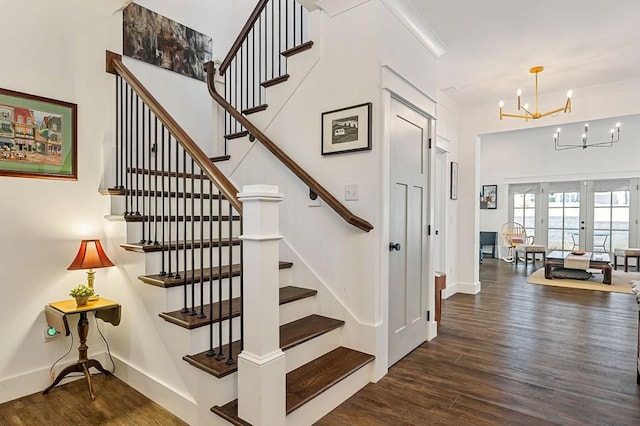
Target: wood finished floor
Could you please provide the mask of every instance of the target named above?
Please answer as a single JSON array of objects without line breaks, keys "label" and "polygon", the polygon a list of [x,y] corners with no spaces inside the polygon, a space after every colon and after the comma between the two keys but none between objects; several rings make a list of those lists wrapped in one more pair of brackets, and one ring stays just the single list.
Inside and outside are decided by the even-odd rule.
[{"label": "wood finished floor", "polygon": [[[375,384],[370,384],[317,423],[321,425],[537,425],[640,425],[640,388],[635,383],[635,357],[637,333],[637,305],[632,295],[588,291],[526,284],[526,276],[535,269],[486,258],[481,270],[482,292],[476,296],[456,294],[443,302],[442,325],[437,338],[422,345],[390,369],[388,375]],[[185,425],[183,422],[114,377],[94,376],[95,402],[89,401],[83,380],[57,387],[46,396],[38,393],[0,405],[0,425]]]},{"label": "wood finished floor", "polygon": [[143,425],[172,426],[188,426],[187,424],[114,376],[93,375],[92,382],[96,397],[94,401],[90,401],[84,378],[53,388],[47,396],[38,393],[8,402],[0,404],[0,426],[66,426],[71,425],[94,426],[126,426]]},{"label": "wood finished floor", "polygon": [[321,426],[342,425],[603,425],[640,425],[640,386],[636,385],[637,304],[633,295],[591,291],[527,284],[525,277],[536,269],[532,266],[514,265],[486,257],[480,272],[482,291],[476,296],[457,294],[443,302],[442,324],[437,338],[424,344],[390,368],[388,375],[375,384],[370,384],[317,423]]}]

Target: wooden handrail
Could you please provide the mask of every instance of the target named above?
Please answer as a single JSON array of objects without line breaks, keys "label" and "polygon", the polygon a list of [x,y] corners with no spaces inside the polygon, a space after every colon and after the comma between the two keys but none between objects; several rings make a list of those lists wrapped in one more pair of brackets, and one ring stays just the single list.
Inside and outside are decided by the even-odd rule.
[{"label": "wooden handrail", "polygon": [[222,63],[219,71],[220,75],[224,75],[224,74],[237,54],[245,40],[247,38],[255,23],[266,6],[269,0],[260,0],[242,29],[234,43]]},{"label": "wooden handrail", "polygon": [[241,216],[242,212],[242,204],[237,197],[238,191],[235,187],[227,178],[213,163],[186,132],[160,104],[125,65],[122,62],[122,56],[107,50],[107,64],[106,71],[124,78],[127,82],[177,141],[221,192],[228,201]]},{"label": "wooden handrail", "polygon": [[256,127],[242,114],[238,111],[219,94],[215,88],[215,67],[213,62],[209,62],[204,65],[207,70],[207,83],[211,96],[253,136],[259,141],[280,161],[309,187],[309,189],[315,193],[323,200],[347,222],[352,225],[367,232],[374,228],[370,223],[354,214],[349,210],[329,192],[312,177],[263,133]]}]

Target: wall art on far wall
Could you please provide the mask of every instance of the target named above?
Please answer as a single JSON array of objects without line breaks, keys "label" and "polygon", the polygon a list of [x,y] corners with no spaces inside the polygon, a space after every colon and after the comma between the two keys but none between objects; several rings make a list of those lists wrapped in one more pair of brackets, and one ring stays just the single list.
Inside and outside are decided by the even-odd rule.
[{"label": "wall art on far wall", "polygon": [[326,155],[366,150],[371,150],[371,131],[372,103],[365,103],[363,104],[322,113],[322,131],[321,154]]},{"label": "wall art on far wall", "polygon": [[207,80],[204,68],[204,64],[212,59],[212,38],[207,36],[134,3],[130,3],[123,11],[123,54],[127,56],[203,81]]},{"label": "wall art on far wall", "polygon": [[77,180],[77,105],[70,103],[4,89],[0,89],[0,175],[9,176],[37,178],[48,178]]},{"label": "wall art on far wall", "polygon": [[497,209],[497,185],[483,185],[482,189],[483,188],[480,201],[480,209]]},{"label": "wall art on far wall", "polygon": [[458,163],[454,162],[451,162],[450,177],[450,199],[453,200],[457,200],[458,184]]}]

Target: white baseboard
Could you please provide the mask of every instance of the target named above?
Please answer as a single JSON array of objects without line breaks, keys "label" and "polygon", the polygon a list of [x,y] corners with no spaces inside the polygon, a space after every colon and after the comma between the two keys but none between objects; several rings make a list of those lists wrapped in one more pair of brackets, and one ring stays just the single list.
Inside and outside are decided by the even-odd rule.
[{"label": "white baseboard", "polygon": [[454,283],[453,285],[449,285],[443,290],[442,295],[443,299],[446,299],[453,295],[457,293],[467,294],[471,294],[473,295],[478,294],[481,290],[481,285],[480,281],[475,283]]},{"label": "white baseboard", "polygon": [[[0,403],[11,401],[32,394],[41,392],[52,383],[50,367],[43,367],[43,368],[19,375],[0,380]],[[56,365],[54,371],[54,377],[66,367],[75,363],[75,359],[70,359]],[[109,369],[110,361],[105,364],[106,352],[96,354],[90,354],[89,358],[96,359],[100,361],[105,368]],[[65,378],[56,386],[59,386],[82,378],[82,376],[75,375]],[[78,354],[70,354],[69,357],[74,358]],[[50,391],[55,391],[55,388]]]}]

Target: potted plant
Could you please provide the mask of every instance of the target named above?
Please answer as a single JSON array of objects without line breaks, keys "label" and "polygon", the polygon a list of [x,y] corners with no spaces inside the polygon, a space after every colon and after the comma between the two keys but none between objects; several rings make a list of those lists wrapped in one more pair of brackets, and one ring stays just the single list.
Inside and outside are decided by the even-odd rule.
[{"label": "potted plant", "polygon": [[90,297],[94,295],[94,289],[86,285],[81,284],[71,289],[69,295],[75,298],[77,306],[83,306],[87,304]]}]

